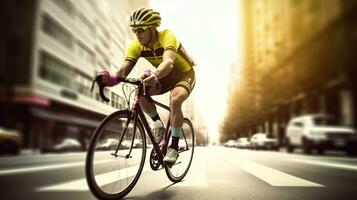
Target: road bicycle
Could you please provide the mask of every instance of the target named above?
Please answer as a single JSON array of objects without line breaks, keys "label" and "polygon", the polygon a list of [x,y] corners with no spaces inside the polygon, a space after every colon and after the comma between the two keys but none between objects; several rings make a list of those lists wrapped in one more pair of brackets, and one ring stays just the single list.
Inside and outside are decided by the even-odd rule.
[{"label": "road bicycle", "polygon": [[[183,122],[182,133],[179,140],[179,157],[175,164],[167,164],[162,162],[171,141],[170,119],[167,120],[164,135],[164,139],[159,143],[155,142],[152,131],[146,118],[140,106],[140,101],[143,96],[150,98],[146,93],[146,86],[140,78],[117,78],[122,83],[132,85],[136,89],[133,89],[128,98],[124,95],[128,105],[127,109],[114,112],[103,119],[100,124],[93,133],[86,156],[85,170],[87,182],[91,192],[99,199],[120,199],[127,195],[134,187],[142,173],[144,167],[147,149],[152,147],[149,159],[151,170],[157,170],[164,169],[169,179],[175,183],[181,181],[187,173],[191,165],[194,153],[195,139],[193,126],[189,119],[185,118]],[[97,82],[99,89],[99,94],[104,101],[109,102],[109,100],[104,94],[104,86],[101,85],[101,77],[98,75],[92,84],[92,91],[95,82]],[[170,112],[169,107],[152,99],[151,100],[157,105]],[[134,104],[131,107],[130,98],[133,92],[135,92]],[[147,141],[145,131],[148,137]]]}]

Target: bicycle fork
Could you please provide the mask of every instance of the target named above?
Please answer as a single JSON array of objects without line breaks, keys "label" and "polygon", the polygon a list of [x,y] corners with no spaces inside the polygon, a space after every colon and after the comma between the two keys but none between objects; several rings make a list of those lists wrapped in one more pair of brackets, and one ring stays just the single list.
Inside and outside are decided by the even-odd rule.
[{"label": "bicycle fork", "polygon": [[130,117],[128,119],[125,125],[123,132],[121,136],[117,147],[115,153],[112,153],[110,154],[116,157],[120,157],[120,155],[118,155],[118,152],[122,141],[128,129],[128,127],[133,117],[134,119],[134,121],[133,134],[130,149],[128,154],[122,157],[129,158],[131,158],[130,154],[131,154],[133,147],[136,133],[137,123],[137,116],[134,111]]}]

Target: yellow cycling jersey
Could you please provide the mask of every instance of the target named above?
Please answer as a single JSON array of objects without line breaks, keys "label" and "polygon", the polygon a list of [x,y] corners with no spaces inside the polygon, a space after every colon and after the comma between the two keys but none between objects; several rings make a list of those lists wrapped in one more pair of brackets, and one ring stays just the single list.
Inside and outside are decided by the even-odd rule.
[{"label": "yellow cycling jersey", "polygon": [[137,39],[134,40],[128,48],[126,56],[126,60],[136,63],[139,58],[142,57],[148,60],[154,67],[158,67],[163,60],[163,54],[165,50],[170,49],[176,51],[176,59],[173,68],[174,71],[185,72],[190,70],[195,64],[191,57],[187,54],[184,48],[181,44],[176,38],[176,37],[172,31],[166,29],[158,32],[158,38],[155,42],[152,49],[141,45]]}]

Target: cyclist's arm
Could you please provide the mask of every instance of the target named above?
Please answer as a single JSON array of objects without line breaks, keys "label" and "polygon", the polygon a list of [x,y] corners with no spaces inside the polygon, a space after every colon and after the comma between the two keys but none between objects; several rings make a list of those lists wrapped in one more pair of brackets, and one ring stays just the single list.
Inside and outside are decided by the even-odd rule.
[{"label": "cyclist's arm", "polygon": [[176,59],[176,53],[174,50],[168,49],[164,51],[163,55],[163,59],[162,63],[158,66],[155,72],[156,77],[159,79],[163,78],[164,77],[170,73],[173,68],[173,65]]},{"label": "cyclist's arm", "polygon": [[135,65],[136,64],[131,61],[127,60],[125,60],[122,65],[121,68],[117,71],[116,75],[117,77],[126,78],[129,74]]}]

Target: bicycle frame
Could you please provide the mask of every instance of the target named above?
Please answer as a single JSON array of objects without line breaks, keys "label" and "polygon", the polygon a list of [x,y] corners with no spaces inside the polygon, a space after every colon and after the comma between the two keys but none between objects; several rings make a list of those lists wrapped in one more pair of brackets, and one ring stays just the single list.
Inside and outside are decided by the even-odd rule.
[{"label": "bicycle frame", "polygon": [[[162,165],[164,155],[167,147],[170,135],[169,133],[170,123],[170,117],[168,121],[167,120],[166,127],[164,133],[164,138],[159,145],[155,140],[151,131],[151,129],[141,108],[140,103],[142,96],[145,96],[151,100],[154,104],[159,106],[165,109],[170,112],[170,107],[163,104],[152,99],[150,96],[146,95],[146,87],[144,83],[143,83],[141,79],[135,79],[118,78],[118,81],[131,84],[138,86],[138,91],[135,98],[135,102],[133,107],[131,110],[132,114],[127,122],[123,133],[119,141],[119,143],[115,153],[112,153],[112,155],[118,157],[119,155],[117,154],[123,138],[126,133],[128,126],[132,119],[134,119],[134,133],[132,139],[131,145],[129,153],[124,157],[129,158],[132,151],[135,137],[136,128],[136,121],[139,119],[142,123],[152,143],[155,150],[159,157],[159,161]],[[104,86],[99,84],[99,93],[104,101],[109,102],[109,100],[104,94]],[[92,85],[91,90],[93,90],[94,83],[97,81],[101,82],[101,77],[97,76],[95,80],[93,81]],[[179,149],[179,153],[189,150],[188,148],[184,149]],[[186,148],[188,146],[187,141],[183,133],[184,140],[186,144]],[[162,150],[161,151],[160,146],[163,146]]]},{"label": "bicycle frame", "polygon": [[111,155],[116,156],[118,156],[117,153],[128,126],[131,120],[134,120],[134,133],[132,139],[131,146],[129,152],[129,153],[124,157],[129,158],[133,148],[133,145],[135,137],[137,120],[139,119],[142,123],[146,131],[146,132],[150,139],[156,152],[157,152],[159,157],[159,161],[162,163],[163,162],[164,152],[160,149],[160,145],[161,146],[165,147],[162,149],[164,150],[168,142],[169,134],[168,135],[170,124],[170,119],[167,121],[166,126],[164,133],[164,138],[161,144],[156,143],[147,120],[141,108],[140,103],[141,99],[143,95],[149,98],[154,104],[159,106],[167,110],[167,111],[171,111],[169,107],[161,103],[154,100],[149,96],[146,96],[145,91],[145,86],[139,86],[139,90],[135,98],[135,101],[134,106],[131,111],[132,111],[132,115],[127,122],[125,127],[124,132],[121,137],[117,148],[114,154]]},{"label": "bicycle frame", "polygon": [[[180,181],[184,178],[188,171],[192,161],[194,149],[194,132],[192,123],[185,117],[183,123],[186,124],[188,132],[192,140],[187,140],[183,130],[183,139],[186,143],[186,147],[179,147],[179,153],[188,150],[192,149],[191,153],[184,156],[185,160],[180,160],[172,164],[163,162],[168,146],[170,135],[170,117],[166,123],[166,127],[164,133],[164,138],[160,143],[156,142],[148,122],[140,105],[141,97],[147,97],[156,105],[170,112],[170,107],[153,100],[150,96],[146,95],[146,87],[143,83],[142,79],[132,79],[118,78],[118,81],[129,83],[138,86],[135,90],[135,100],[133,104],[126,98],[128,102],[128,109],[115,112],[104,119],[94,133],[87,153],[86,162],[86,177],[88,185],[92,193],[99,199],[121,199],[131,191],[137,182],[143,170],[146,157],[146,141],[145,130],[153,145],[150,156],[150,167],[154,170],[158,170],[161,165],[169,179],[175,183]],[[96,162],[94,161],[96,152],[98,143],[101,139],[102,133],[106,133],[106,129],[111,123],[116,124],[120,124],[120,133],[118,132],[119,141],[114,154],[112,148],[108,155],[100,153],[100,156],[104,155],[125,158],[121,159],[112,158],[113,162],[120,162],[114,165],[114,171],[119,173],[119,178],[121,173],[126,177],[126,184],[122,187],[120,178],[119,191],[113,188],[109,191],[105,189],[106,185],[102,189],[101,180],[102,174],[98,173]],[[141,156],[136,157],[136,150],[133,151],[136,134],[139,134],[143,141],[141,148]],[[92,85],[92,89],[95,82],[98,82],[99,90],[100,95],[104,101],[109,102],[109,99],[104,96],[104,85],[99,84],[101,76],[97,76]],[[132,139],[130,149],[118,152],[124,140],[125,141]],[[128,159],[134,157],[132,166]],[[116,132],[108,132],[110,137]],[[172,167],[182,163],[182,167]],[[139,166],[135,163],[139,158]],[[119,153],[126,151],[127,155]],[[120,166],[122,161],[125,166]],[[129,177],[135,177],[129,181]],[[139,128],[139,133],[135,132]],[[134,169],[133,174],[130,173]]]}]

